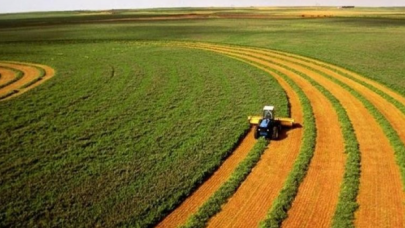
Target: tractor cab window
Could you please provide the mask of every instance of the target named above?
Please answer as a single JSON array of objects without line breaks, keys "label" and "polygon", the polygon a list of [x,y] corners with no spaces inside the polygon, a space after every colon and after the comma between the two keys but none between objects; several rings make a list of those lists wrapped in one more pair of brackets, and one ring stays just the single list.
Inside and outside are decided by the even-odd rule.
[{"label": "tractor cab window", "polygon": [[273,116],[272,111],[268,110],[264,110],[264,118],[271,119],[273,119]]}]

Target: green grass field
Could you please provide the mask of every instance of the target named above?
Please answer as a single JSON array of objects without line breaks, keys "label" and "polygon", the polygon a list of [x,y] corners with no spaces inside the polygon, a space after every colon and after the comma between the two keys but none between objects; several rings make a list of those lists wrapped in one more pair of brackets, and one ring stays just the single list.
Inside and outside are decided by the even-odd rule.
[{"label": "green grass field", "polygon": [[[371,9],[360,9],[352,14],[329,18],[304,19],[300,18],[254,19],[215,19],[96,22],[100,20],[191,13],[203,13],[210,10],[216,13],[235,13],[233,9],[207,9],[119,11],[104,15],[79,15],[86,12],[54,12],[40,16],[36,13],[0,15],[0,59],[46,64],[56,69],[57,74],[53,79],[25,94],[0,104],[0,226],[26,227],[31,226],[133,226],[137,224],[143,227],[155,224],[186,197],[213,172],[233,149],[249,127],[246,120],[247,115],[258,113],[263,105],[270,103],[276,106],[280,115],[288,115],[288,101],[280,86],[264,72],[239,61],[209,52],[178,47],[153,45],[149,41],[198,41],[275,49],[310,57],[340,66],[369,77],[405,95],[405,17],[402,9],[375,9],[364,17],[361,13]],[[300,11],[316,11],[316,9],[268,9],[259,12],[298,16]],[[240,9],[237,13],[251,13],[253,9]]]},{"label": "green grass field", "polygon": [[[30,94],[1,104],[1,174],[2,219],[3,225],[17,224],[24,226],[31,224],[58,225],[69,224],[86,225],[101,224],[109,226],[120,224],[149,223],[160,217],[164,211],[171,209],[210,173],[214,170],[232,149],[248,128],[246,115],[259,112],[262,104],[271,101],[280,108],[280,113],[286,115],[287,111],[286,97],[274,80],[258,70],[237,61],[206,52],[180,48],[146,46],[131,42],[94,43],[37,45],[39,52],[31,56],[23,50],[8,45],[4,50],[11,53],[20,50],[23,55],[8,58],[30,61],[46,62],[56,68],[58,76],[49,83],[38,88]],[[263,85],[269,88],[264,94],[261,89]]]}]

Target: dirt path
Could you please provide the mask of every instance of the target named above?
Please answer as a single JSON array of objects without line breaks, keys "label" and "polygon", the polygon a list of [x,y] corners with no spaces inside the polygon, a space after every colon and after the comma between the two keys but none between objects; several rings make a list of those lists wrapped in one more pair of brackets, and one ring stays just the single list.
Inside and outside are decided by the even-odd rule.
[{"label": "dirt path", "polygon": [[0,88],[3,84],[4,85],[8,83],[16,78],[16,72],[13,71],[9,69],[5,68],[1,68],[1,65],[0,68],[0,76],[1,74],[0,83]]},{"label": "dirt path", "polygon": [[189,216],[197,211],[200,206],[227,180],[240,162],[245,158],[248,153],[253,147],[255,143],[255,139],[251,130],[238,147],[226,160],[216,172],[206,181],[189,197],[178,207],[171,213],[162,221],[156,227],[177,227],[182,224],[184,224]]},{"label": "dirt path", "polygon": [[[313,216],[320,219],[310,221],[312,226],[315,224],[329,226],[337,200],[344,169],[344,162],[345,162],[343,138],[338,122],[337,114],[328,99],[324,96],[310,84],[298,75],[286,69],[262,60],[248,57],[245,54],[237,56],[249,60],[271,68],[283,73],[293,79],[304,91],[312,103],[318,133],[317,136],[317,142],[313,159],[310,166],[307,176],[301,186],[298,201],[304,201],[303,204],[307,206],[306,210],[299,210],[300,213],[310,212],[309,216],[320,212],[328,216]],[[232,215],[232,209],[227,214],[226,210],[232,199],[223,208],[222,212],[212,219],[210,225],[223,227],[242,226],[246,225],[246,218],[252,223],[248,225],[257,226],[259,222],[263,219],[272,202],[270,200],[268,206],[263,205],[258,197],[257,202],[247,200],[243,205],[233,206],[239,208],[242,213],[238,214],[238,218],[229,217],[233,220],[231,224],[215,224],[216,219],[220,221],[228,221],[224,219]],[[255,210],[255,215],[253,215],[249,203],[257,206],[261,210]],[[307,201],[312,202],[325,202],[322,204],[306,204]],[[259,195],[265,195],[269,192],[265,191]],[[306,217],[305,213],[304,215],[298,215],[298,217]],[[246,180],[244,184],[251,186]],[[295,223],[296,225],[305,225],[301,223]],[[237,197],[238,191],[234,197]],[[243,193],[240,197],[243,198]],[[239,219],[242,222],[238,223]],[[325,183],[321,185],[318,183]]]},{"label": "dirt path", "polygon": [[[0,61],[0,67],[6,67],[18,70],[23,72],[23,77],[19,80],[5,87],[0,89],[0,96],[4,95],[14,90],[18,91],[18,92],[6,98],[1,100],[1,101],[10,99],[14,97],[18,96],[39,85],[43,83],[49,79],[54,76],[55,72],[51,67],[45,65],[26,63],[15,62],[9,61]],[[29,86],[25,88],[20,88],[23,86],[32,81],[37,79],[41,74],[40,68],[45,71],[45,75],[40,80]]]}]

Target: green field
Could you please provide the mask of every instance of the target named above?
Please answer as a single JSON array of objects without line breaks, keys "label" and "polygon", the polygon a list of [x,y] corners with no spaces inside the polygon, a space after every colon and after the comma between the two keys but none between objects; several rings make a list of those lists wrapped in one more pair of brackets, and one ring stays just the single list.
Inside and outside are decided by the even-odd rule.
[{"label": "green field", "polygon": [[[211,174],[232,151],[249,128],[246,117],[259,112],[262,105],[271,103],[276,106],[280,115],[288,116],[288,100],[280,85],[266,73],[245,63],[210,52],[175,46],[157,45],[156,41],[197,41],[274,49],[306,56],[343,67],[375,80],[405,96],[405,19],[403,8],[387,9],[382,8],[362,16],[361,12],[370,12],[370,9],[361,9],[352,14],[329,18],[303,19],[299,17],[267,19],[210,19],[143,21],[124,21],[100,22],[99,20],[192,13],[203,14],[204,9],[118,11],[105,15],[76,15],[84,12],[54,12],[39,16],[37,13],[0,15],[0,60],[8,60],[39,63],[51,66],[58,72],[50,81],[19,97],[0,103],[0,226],[24,227],[37,226],[149,226],[155,224],[171,211]],[[258,12],[263,14],[271,12],[277,15],[298,15],[302,11],[318,12],[314,9],[269,9]],[[252,9],[205,9],[219,14],[234,13],[252,13]]]}]

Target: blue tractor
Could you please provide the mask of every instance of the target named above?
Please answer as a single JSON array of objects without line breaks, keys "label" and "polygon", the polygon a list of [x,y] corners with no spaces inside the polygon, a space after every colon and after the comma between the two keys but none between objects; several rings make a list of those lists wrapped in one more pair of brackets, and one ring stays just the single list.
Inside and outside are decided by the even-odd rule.
[{"label": "blue tractor", "polygon": [[264,137],[268,139],[276,140],[279,139],[279,135],[282,128],[283,127],[293,127],[294,123],[294,119],[289,118],[285,118],[275,117],[274,114],[274,106],[264,106],[263,111],[263,116],[249,116],[248,119],[250,123],[250,124],[255,126],[254,132],[254,136],[256,139],[260,137]]}]

